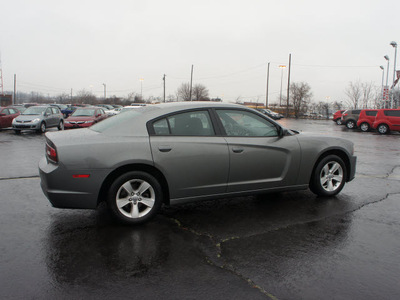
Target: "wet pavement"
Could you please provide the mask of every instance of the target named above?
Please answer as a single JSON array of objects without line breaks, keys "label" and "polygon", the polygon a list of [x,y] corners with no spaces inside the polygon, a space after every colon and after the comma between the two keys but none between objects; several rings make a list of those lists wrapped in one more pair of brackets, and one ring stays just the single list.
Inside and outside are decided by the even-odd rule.
[{"label": "wet pavement", "polygon": [[63,210],[52,208],[40,189],[37,167],[38,161],[44,153],[44,135],[29,133],[17,136],[11,131],[0,131],[0,299],[7,299],[84,299],[136,298],[151,299],[395,299],[400,299],[400,133],[384,136],[371,132],[350,131],[329,121],[319,120],[284,120],[280,123],[290,128],[316,133],[348,138],[355,143],[358,160],[356,177],[336,198],[318,198],[309,191],[292,192],[200,202],[164,208],[154,220],[142,226],[131,227],[118,225],[109,216],[104,205],[95,211],[85,210]]}]

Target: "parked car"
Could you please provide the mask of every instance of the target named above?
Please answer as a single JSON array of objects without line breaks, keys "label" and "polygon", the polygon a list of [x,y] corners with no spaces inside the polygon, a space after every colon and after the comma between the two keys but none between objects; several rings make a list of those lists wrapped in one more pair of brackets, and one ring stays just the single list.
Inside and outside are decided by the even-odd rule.
[{"label": "parked car", "polygon": [[64,130],[64,122],[63,115],[57,107],[45,106],[30,106],[22,113],[12,121],[12,127],[17,135],[23,130],[35,130],[41,133],[46,132],[46,129],[52,127],[56,127],[60,130]]},{"label": "parked car", "polygon": [[143,108],[146,105],[133,105],[129,106],[126,106],[121,109],[120,113],[121,113],[135,109]]},{"label": "parked car", "polygon": [[375,129],[381,134],[386,134],[390,132],[391,131],[400,131],[400,109],[380,109],[377,113],[375,120],[372,126]]},{"label": "parked car", "polygon": [[378,109],[364,109],[360,111],[359,118],[357,122],[357,126],[359,127],[361,131],[366,132],[370,130],[377,114]]},{"label": "parked car", "polygon": [[55,106],[59,108],[64,117],[64,118],[68,118],[70,114],[72,114],[76,107],[68,106],[70,105],[60,104],[50,104],[51,106]]},{"label": "parked car", "polygon": [[11,126],[13,119],[19,115],[20,115],[20,111],[15,108],[9,107],[0,107],[0,129],[5,128],[11,127]]},{"label": "parked car", "polygon": [[244,106],[232,104],[192,102],[188,103],[164,103],[131,110],[105,120],[88,128],[71,131],[46,133],[46,152],[39,164],[42,190],[55,208],[96,208],[101,202],[106,201],[110,210],[120,221],[131,224],[145,222],[155,215],[163,203],[174,204],[189,201],[271,192],[299,190],[309,188],[318,196],[333,196],[339,193],[347,182],[355,177],[356,160],[353,143],[344,139],[321,136],[310,136],[287,129],[260,113]]},{"label": "parked car", "polygon": [[281,119],[282,118],[281,115],[268,109],[257,109],[257,110],[271,118],[275,120]]},{"label": "parked car", "polygon": [[341,121],[342,113],[346,110],[340,110],[336,111],[333,115],[333,120],[337,125],[341,125],[342,123],[342,119]]},{"label": "parked car", "polygon": [[15,105],[8,106],[8,108],[12,108],[16,109],[21,113],[26,110],[26,107],[21,104],[13,104]]},{"label": "parked car", "polygon": [[342,125],[347,125],[345,126],[349,129],[354,129],[357,127],[357,123],[361,109],[357,109],[355,110],[348,110],[344,111],[342,115],[341,120]]},{"label": "parked car", "polygon": [[78,107],[72,114],[72,115],[65,120],[65,129],[89,127],[98,122],[104,120],[107,116],[102,108],[96,107]]}]

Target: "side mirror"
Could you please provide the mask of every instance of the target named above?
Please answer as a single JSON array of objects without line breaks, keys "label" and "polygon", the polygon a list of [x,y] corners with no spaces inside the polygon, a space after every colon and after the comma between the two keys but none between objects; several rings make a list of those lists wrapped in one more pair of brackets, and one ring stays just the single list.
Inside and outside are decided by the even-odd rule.
[{"label": "side mirror", "polygon": [[279,132],[279,136],[282,137],[286,135],[287,135],[288,131],[286,128],[280,127]]}]

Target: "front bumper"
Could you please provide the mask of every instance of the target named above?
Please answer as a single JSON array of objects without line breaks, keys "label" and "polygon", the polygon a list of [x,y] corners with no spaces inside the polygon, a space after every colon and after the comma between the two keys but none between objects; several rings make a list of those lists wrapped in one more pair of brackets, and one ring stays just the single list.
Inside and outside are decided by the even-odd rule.
[{"label": "front bumper", "polygon": [[356,169],[356,165],[357,157],[355,156],[350,156],[349,158],[350,164],[349,169],[348,182],[353,180],[355,177]]}]

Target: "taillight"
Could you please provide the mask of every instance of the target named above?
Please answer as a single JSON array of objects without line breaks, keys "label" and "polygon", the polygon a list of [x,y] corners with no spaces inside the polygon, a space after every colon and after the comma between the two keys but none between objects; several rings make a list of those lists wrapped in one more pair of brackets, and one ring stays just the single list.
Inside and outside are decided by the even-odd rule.
[{"label": "taillight", "polygon": [[349,114],[343,114],[343,116],[347,116]]},{"label": "taillight", "polygon": [[54,145],[49,145],[49,143],[46,143],[46,155],[48,160],[53,163],[58,163],[58,160],[57,151]]}]

